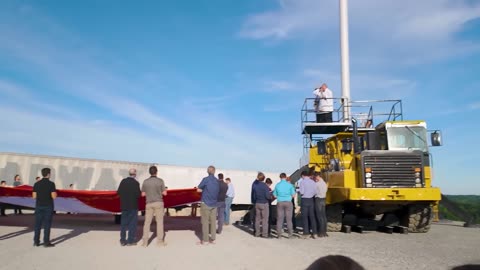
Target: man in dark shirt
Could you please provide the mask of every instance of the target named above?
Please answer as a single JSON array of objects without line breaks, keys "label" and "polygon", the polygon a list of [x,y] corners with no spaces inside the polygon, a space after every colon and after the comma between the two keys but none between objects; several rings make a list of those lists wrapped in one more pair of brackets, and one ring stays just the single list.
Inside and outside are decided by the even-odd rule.
[{"label": "man in dark shirt", "polygon": [[44,247],[55,247],[50,241],[50,233],[52,220],[54,209],[54,200],[57,196],[55,184],[49,180],[51,173],[51,168],[44,168],[40,171],[43,177],[44,178],[34,184],[32,196],[36,201],[35,214],[35,221],[34,244],[36,247],[40,246],[40,231],[43,224],[44,230]]},{"label": "man in dark shirt", "polygon": [[265,182],[268,187],[270,192],[270,196],[271,196],[268,202],[269,213],[268,216],[268,236],[271,237],[271,225],[273,224],[277,224],[274,222],[274,218],[273,214],[274,214],[272,203],[274,200],[272,187],[273,182],[270,178],[266,178]]},{"label": "man in dark shirt", "polygon": [[[138,202],[141,195],[140,187],[139,182],[135,179],[136,175],[136,169],[130,169],[129,174],[130,176],[122,180],[118,188],[117,193],[119,195],[120,199],[122,213],[121,217],[121,221],[120,244],[123,246],[127,245],[130,246],[136,245],[135,238],[136,233],[137,229],[138,215]],[[128,229],[128,238],[127,240],[126,233]]]},{"label": "man in dark shirt", "polygon": [[267,185],[263,182],[266,177],[262,174],[257,178],[259,182],[253,186],[253,197],[255,204],[255,236],[258,237],[260,236],[260,223],[262,227],[262,237],[268,238],[268,220],[269,210],[268,203],[271,198],[271,194],[269,189]]},{"label": "man in dark shirt", "polygon": [[260,171],[257,175],[257,178],[253,181],[251,189],[251,200],[252,206],[250,210],[251,222],[253,230],[253,234],[256,235],[255,223],[256,217],[255,201],[254,192],[255,186],[261,181],[258,179],[265,179],[265,175],[261,172]]},{"label": "man in dark shirt", "polygon": [[202,234],[202,240],[198,243],[202,245],[207,243],[214,244],[216,237],[216,223],[217,209],[219,190],[219,183],[218,179],[214,176],[215,172],[215,167],[209,166],[207,170],[208,176],[202,179],[202,180],[198,187],[198,191],[202,193],[201,198],[201,212]]},{"label": "man in dark shirt", "polygon": [[225,219],[225,214],[226,202],[225,204],[227,189],[228,191],[228,184],[224,182],[224,176],[222,173],[218,174],[219,188],[219,192],[217,202],[218,200],[217,207],[217,221],[218,219],[217,233],[220,234],[222,233],[224,221]]}]

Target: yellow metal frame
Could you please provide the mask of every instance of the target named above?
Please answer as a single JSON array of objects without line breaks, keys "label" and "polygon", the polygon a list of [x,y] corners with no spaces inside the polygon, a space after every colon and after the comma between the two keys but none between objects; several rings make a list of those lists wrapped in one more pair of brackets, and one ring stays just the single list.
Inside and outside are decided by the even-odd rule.
[{"label": "yellow metal frame", "polygon": [[331,204],[346,201],[375,201],[387,203],[398,203],[414,201],[428,201],[432,202],[439,201],[441,198],[440,188],[347,188],[329,187],[327,195],[327,203]]}]

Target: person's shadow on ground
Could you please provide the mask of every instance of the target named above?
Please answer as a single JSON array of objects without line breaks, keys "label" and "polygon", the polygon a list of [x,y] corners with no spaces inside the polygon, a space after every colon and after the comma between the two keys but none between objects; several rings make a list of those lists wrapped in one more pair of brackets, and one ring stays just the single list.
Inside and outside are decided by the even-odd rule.
[{"label": "person's shadow on ground", "polygon": [[[69,232],[51,239],[52,243],[57,245],[65,242],[92,231],[118,231],[120,234],[120,225],[114,223],[114,218],[110,215],[93,215],[83,214],[71,215],[57,214],[53,216],[52,229],[65,229],[70,230]],[[201,240],[201,227],[200,218],[196,217],[183,216],[179,217],[172,217],[164,216],[164,229],[165,235],[163,240],[166,240],[169,231],[193,231],[197,238]],[[28,214],[12,216],[4,220],[2,226],[13,227],[22,227],[21,230],[0,236],[0,240],[6,240],[28,234],[33,232],[34,215]],[[138,240],[142,239],[144,220],[143,216],[139,218],[136,235]],[[149,244],[157,237],[156,232],[156,224],[153,220],[150,230],[154,232],[149,238]]]}]

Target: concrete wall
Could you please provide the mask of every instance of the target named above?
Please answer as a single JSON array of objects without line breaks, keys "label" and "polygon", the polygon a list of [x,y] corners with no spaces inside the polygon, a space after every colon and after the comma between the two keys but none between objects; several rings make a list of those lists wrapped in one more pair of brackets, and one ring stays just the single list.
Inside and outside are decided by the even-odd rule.
[{"label": "concrete wall", "polygon": [[[12,185],[14,176],[17,174],[21,175],[24,184],[33,185],[36,176],[41,176],[40,171],[43,167],[48,167],[52,169],[52,176],[51,180],[54,181],[59,189],[67,189],[70,184],[74,184],[75,189],[84,190],[115,190],[122,179],[128,175],[129,168],[137,168],[137,178],[141,183],[149,176],[148,169],[153,164],[158,166],[159,171],[159,175],[165,182],[168,187],[173,189],[194,187],[198,185],[202,178],[206,176],[206,168],[162,165],[153,163],[143,163],[99,160],[33,155],[0,152],[0,179],[7,181],[7,185]],[[256,177],[257,171],[227,170],[223,170],[217,167],[217,173],[222,173],[227,177],[231,178],[236,191],[235,204],[250,204],[250,192],[251,184]],[[263,172],[276,183],[278,180],[279,173]]]}]

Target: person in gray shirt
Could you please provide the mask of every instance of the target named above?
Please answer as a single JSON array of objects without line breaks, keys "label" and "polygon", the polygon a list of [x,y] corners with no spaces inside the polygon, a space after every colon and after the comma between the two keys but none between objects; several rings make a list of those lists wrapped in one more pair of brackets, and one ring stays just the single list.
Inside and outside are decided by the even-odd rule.
[{"label": "person in gray shirt", "polygon": [[142,185],[142,196],[146,196],[146,206],[145,221],[143,231],[143,241],[142,246],[147,248],[148,244],[148,240],[150,232],[150,228],[154,214],[156,219],[157,231],[157,246],[164,246],[167,244],[164,240],[164,207],[163,196],[167,196],[167,192],[164,181],[160,178],[157,177],[158,170],[156,166],[150,166],[149,171],[151,177],[145,180]]},{"label": "person in gray shirt", "polygon": [[317,185],[311,177],[312,173],[305,171],[301,173],[302,180],[299,186],[299,192],[301,195],[301,212],[303,224],[303,237],[301,238],[307,239],[311,233],[312,238],[316,238],[315,234],[317,231],[317,226],[314,213],[314,198],[317,194]]},{"label": "person in gray shirt", "polygon": [[326,199],[326,194],[328,189],[327,185],[322,177],[318,173],[314,177],[317,187],[317,193],[314,199],[315,207],[315,216],[317,223],[317,237],[328,237],[327,230],[326,205],[325,201]]}]

